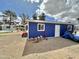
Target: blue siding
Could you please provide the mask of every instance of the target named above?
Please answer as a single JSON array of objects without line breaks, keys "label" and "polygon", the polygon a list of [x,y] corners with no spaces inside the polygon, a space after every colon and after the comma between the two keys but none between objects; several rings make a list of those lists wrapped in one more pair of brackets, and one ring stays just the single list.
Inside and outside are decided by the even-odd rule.
[{"label": "blue siding", "polygon": [[61,25],[60,26],[60,36],[64,35],[65,31],[67,31],[67,25],[65,24]]},{"label": "blue siding", "polygon": [[45,25],[45,37],[51,37],[55,36],[55,24],[51,24],[47,23]]},{"label": "blue siding", "polygon": [[53,37],[55,32],[55,25],[53,24],[45,23],[45,31],[37,31],[37,24],[39,23],[30,22],[29,25],[29,38],[34,37],[32,38],[42,35],[40,36],[49,37]]},{"label": "blue siding", "polygon": [[[67,29],[68,24],[62,24],[60,27],[60,34],[61,38],[63,34],[64,35],[65,32],[68,31],[68,27]],[[75,31],[74,30],[74,26],[72,25],[71,24],[72,28],[71,32]]]},{"label": "blue siding", "polygon": [[62,34],[63,36],[66,30],[67,32],[67,26],[69,25],[65,24],[55,24],[49,23],[45,23],[45,31],[37,31],[37,24],[39,23],[33,22],[29,22],[29,38],[32,38],[40,36],[47,37],[54,37],[55,35],[55,25],[60,25],[60,35],[62,38]]}]

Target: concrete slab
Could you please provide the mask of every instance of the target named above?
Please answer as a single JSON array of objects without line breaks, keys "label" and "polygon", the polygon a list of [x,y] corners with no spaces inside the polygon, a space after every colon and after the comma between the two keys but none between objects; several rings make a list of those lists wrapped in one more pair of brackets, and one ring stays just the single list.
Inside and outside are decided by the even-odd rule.
[{"label": "concrete slab", "polygon": [[30,41],[27,42],[24,49],[23,56],[24,56],[35,53],[42,53],[50,51],[59,49],[67,47],[74,45],[77,45],[78,43],[67,39],[61,38],[48,38],[48,40],[43,40],[38,43],[34,43]]}]

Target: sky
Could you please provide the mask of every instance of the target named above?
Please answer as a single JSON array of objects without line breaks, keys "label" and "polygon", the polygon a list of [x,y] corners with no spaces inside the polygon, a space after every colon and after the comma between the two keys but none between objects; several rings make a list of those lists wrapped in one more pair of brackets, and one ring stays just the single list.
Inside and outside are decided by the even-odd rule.
[{"label": "sky", "polygon": [[39,10],[39,5],[41,4],[42,0],[38,1],[38,0],[32,3],[31,4],[30,0],[0,0],[0,12],[2,12],[6,10],[10,10],[15,11],[17,15],[21,15],[19,14],[25,13],[25,14],[30,16],[30,17],[35,13],[38,8]]},{"label": "sky", "polygon": [[0,12],[2,12],[6,10],[10,10],[15,11],[18,16],[23,13],[24,13],[29,16],[30,16],[30,19],[34,13],[37,12],[39,15],[42,11],[43,12],[46,14],[46,17],[47,15],[46,20],[50,21],[51,19],[52,21],[53,16],[55,19],[62,19],[60,18],[67,19],[70,17],[79,17],[79,7],[78,9],[79,4],[79,0],[0,0]]},{"label": "sky", "polygon": [[[24,13],[29,16],[30,16],[30,19],[34,13],[37,12],[39,14],[43,12],[46,13],[44,10],[45,8],[45,3],[49,0],[0,0],[0,12],[2,12],[6,10],[11,10],[15,12],[16,12],[16,13],[18,16],[22,14],[23,13]],[[47,16],[46,19],[51,19],[49,20],[53,19],[51,16],[51,18]]]}]

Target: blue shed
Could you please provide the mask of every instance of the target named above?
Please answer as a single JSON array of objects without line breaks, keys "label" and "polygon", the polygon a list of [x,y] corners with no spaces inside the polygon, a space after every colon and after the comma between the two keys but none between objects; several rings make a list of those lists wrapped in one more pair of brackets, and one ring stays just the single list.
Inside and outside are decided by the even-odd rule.
[{"label": "blue shed", "polygon": [[[61,22],[55,22],[45,21],[33,20],[29,20],[28,22],[27,20],[28,26],[28,38],[34,38],[39,36],[48,37],[62,37],[63,34],[64,36],[64,34],[67,30],[71,30],[69,31],[73,32],[73,24]],[[70,29],[67,28],[69,27]],[[70,28],[70,27],[71,27],[72,28]]]}]

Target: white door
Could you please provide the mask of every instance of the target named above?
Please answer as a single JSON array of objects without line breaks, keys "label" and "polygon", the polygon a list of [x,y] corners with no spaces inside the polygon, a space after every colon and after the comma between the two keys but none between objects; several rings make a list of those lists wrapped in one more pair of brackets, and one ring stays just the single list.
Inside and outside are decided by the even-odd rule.
[{"label": "white door", "polygon": [[60,37],[60,25],[55,25],[55,37]]}]

